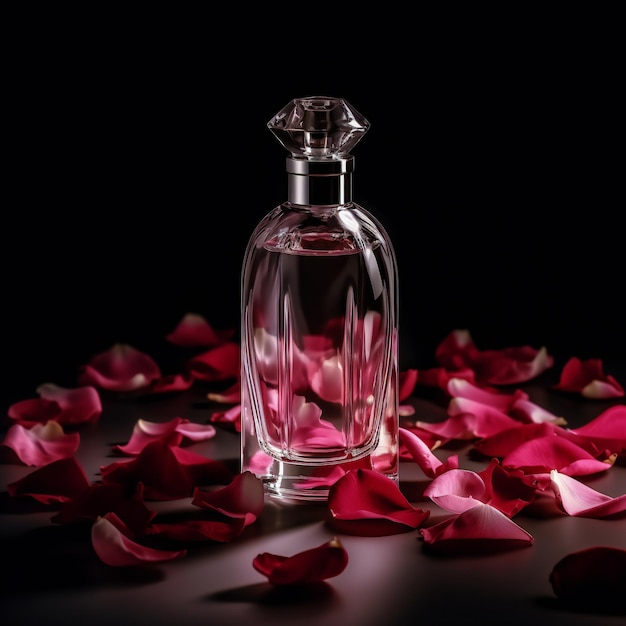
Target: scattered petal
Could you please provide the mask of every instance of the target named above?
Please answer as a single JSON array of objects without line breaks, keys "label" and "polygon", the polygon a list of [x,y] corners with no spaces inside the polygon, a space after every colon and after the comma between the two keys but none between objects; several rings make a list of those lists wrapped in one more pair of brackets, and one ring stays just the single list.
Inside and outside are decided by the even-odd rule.
[{"label": "scattered petal", "polygon": [[419,529],[421,534],[429,550],[446,554],[459,553],[483,554],[488,552],[510,550],[532,545],[534,537],[493,506],[476,501],[475,505],[461,513],[450,517],[432,526]]},{"label": "scattered petal", "polygon": [[[602,450],[608,450],[610,454],[616,453],[619,455],[626,453],[626,405],[615,405],[610,407],[588,423],[578,428],[569,430],[577,439],[582,439],[583,442],[588,442],[597,452],[596,457]],[[580,443],[582,448],[585,443]]]},{"label": "scattered petal", "polygon": [[238,379],[240,375],[240,346],[234,342],[228,342],[219,345],[189,359],[187,363],[187,367],[191,375],[196,379],[205,381],[216,382],[231,379]]},{"label": "scattered petal", "polygon": [[73,456],[55,461],[37,469],[15,482],[8,484],[7,490],[11,497],[28,496],[44,504],[63,503],[78,495],[89,487],[89,481],[84,471]]},{"label": "scattered petal", "polygon": [[206,395],[208,399],[214,402],[226,404],[232,403],[238,405],[241,401],[241,382],[238,378],[230,387],[220,392],[210,392]]},{"label": "scattered petal", "polygon": [[559,382],[553,385],[553,389],[566,392],[577,393],[584,397],[591,399],[607,399],[624,397],[625,393],[624,389],[613,376],[604,373],[602,359],[590,359],[582,360],[577,357],[572,357],[565,364],[561,373]]},{"label": "scattered petal", "polygon": [[269,553],[258,554],[253,561],[253,567],[260,573],[267,577],[270,583],[274,585],[285,585],[319,583],[342,573],[348,565],[348,554],[337,537],[319,546],[288,557]]},{"label": "scattered petal", "polygon": [[424,496],[428,497],[446,511],[460,513],[476,505],[477,501],[485,501],[486,487],[484,481],[476,472],[464,469],[452,469],[433,479],[431,483],[424,489]]},{"label": "scattered petal", "polygon": [[418,380],[418,369],[409,369],[399,373],[399,387],[398,398],[401,403],[412,395]]},{"label": "scattered petal", "polygon": [[25,428],[19,424],[12,425],[8,430],[2,444],[12,449],[17,455],[20,461],[27,465],[40,467],[57,460],[73,456],[79,446],[81,436],[77,433],[65,434],[62,427],[58,422],[52,420],[44,424],[36,424],[30,429]]},{"label": "scattered petal", "polygon": [[551,484],[560,508],[569,515],[588,518],[604,518],[626,513],[626,494],[614,498],[596,491],[578,480],[553,469],[550,473]]},{"label": "scattered petal", "polygon": [[127,344],[114,344],[110,349],[95,355],[88,364],[81,367],[79,375],[79,383],[83,385],[92,385],[98,388],[120,392],[133,391],[149,387],[153,382],[161,379],[160,369],[154,360],[147,354]]},{"label": "scattered petal", "polygon": [[230,329],[218,331],[214,330],[205,317],[196,313],[191,312],[184,315],[173,331],[166,336],[167,341],[175,345],[182,347],[213,347],[224,343],[233,337],[234,333],[234,329]]},{"label": "scattered petal", "polygon": [[556,596],[567,605],[575,609],[620,615],[626,615],[626,604],[624,600],[624,591],[626,587],[626,549],[609,546],[594,546],[568,554],[555,564],[549,576],[549,581]]},{"label": "scattered petal", "polygon": [[108,513],[101,517],[93,524],[91,534],[92,545],[97,555],[105,564],[116,567],[124,567],[142,565],[149,563],[157,563],[174,560],[185,556],[188,550],[162,550],[144,546],[130,539],[131,532],[114,513]]},{"label": "scattered petal", "polygon": [[241,404],[238,404],[225,411],[217,411],[213,412],[209,420],[214,423],[230,425],[237,432],[241,432],[241,411],[242,409]]},{"label": "scattered petal", "polygon": [[336,529],[346,533],[367,536],[391,535],[409,531],[419,527],[429,517],[429,512],[413,507],[402,493],[397,484],[377,471],[365,469],[350,470],[330,487],[328,498],[328,506],[332,516],[331,523]]},{"label": "scattered petal", "polygon": [[401,427],[399,430],[399,438],[401,446],[405,449],[410,456],[419,466],[425,475],[432,478],[451,469],[458,467],[458,455],[452,455],[444,462],[437,458],[429,447],[418,435],[411,431]]},{"label": "scattered petal", "polygon": [[184,391],[192,387],[194,380],[192,376],[184,373],[179,373],[175,374],[172,374],[153,381],[149,388],[149,392],[155,394],[161,394]]}]

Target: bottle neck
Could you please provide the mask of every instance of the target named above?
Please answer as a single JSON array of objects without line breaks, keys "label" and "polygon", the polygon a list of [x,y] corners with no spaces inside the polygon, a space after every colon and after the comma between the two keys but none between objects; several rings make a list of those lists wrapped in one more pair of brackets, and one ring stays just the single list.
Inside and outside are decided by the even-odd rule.
[{"label": "bottle neck", "polygon": [[286,161],[288,176],[288,201],[293,204],[300,205],[325,205],[329,206],[345,204],[352,201],[352,173],[354,169],[354,158],[319,160],[310,160],[302,158],[287,157]]}]

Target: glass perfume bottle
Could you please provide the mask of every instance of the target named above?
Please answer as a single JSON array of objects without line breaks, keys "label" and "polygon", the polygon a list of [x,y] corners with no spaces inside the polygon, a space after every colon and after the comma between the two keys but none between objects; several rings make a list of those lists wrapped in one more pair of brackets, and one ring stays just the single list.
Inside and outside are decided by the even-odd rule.
[{"label": "glass perfume bottle", "polygon": [[399,455],[398,432],[398,302],[396,257],[387,233],[374,216],[352,200],[353,156],[349,153],[369,127],[369,122],[343,99],[317,96],[292,100],[267,123],[270,130],[290,153],[286,158],[288,199],[264,216],[250,238],[243,261],[241,349],[242,359],[241,470],[253,472],[263,480],[267,494],[282,499],[325,500],[333,482],[352,468],[371,468],[397,482]]}]

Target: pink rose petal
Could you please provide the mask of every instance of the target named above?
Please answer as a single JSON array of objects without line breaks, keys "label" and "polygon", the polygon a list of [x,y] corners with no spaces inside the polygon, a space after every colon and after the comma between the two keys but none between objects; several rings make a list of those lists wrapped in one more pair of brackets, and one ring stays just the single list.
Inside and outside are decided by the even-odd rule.
[{"label": "pink rose petal", "polygon": [[533,542],[533,537],[504,514],[493,506],[477,501],[474,506],[457,515],[452,516],[432,526],[419,529],[426,545],[430,551],[450,554],[455,553],[463,553],[482,554],[494,551],[500,551],[520,548],[530,546]]},{"label": "pink rose petal", "polygon": [[428,497],[446,511],[460,513],[476,505],[476,503],[485,499],[486,489],[483,479],[475,472],[463,469],[452,469],[433,479],[424,491],[424,496]]},{"label": "pink rose petal", "polygon": [[241,404],[238,404],[225,411],[216,411],[211,414],[210,421],[213,423],[230,425],[237,432],[241,432]]},{"label": "pink rose petal", "polygon": [[264,489],[262,481],[250,472],[246,471],[236,475],[231,483],[219,489],[212,491],[204,491],[198,488],[194,489],[192,504],[200,508],[214,510],[228,517],[243,518],[246,526],[252,524],[262,513],[264,506]]},{"label": "pink rose petal", "polygon": [[549,581],[556,596],[568,606],[574,609],[597,614],[626,615],[626,604],[624,600],[624,591],[626,587],[626,549],[618,547],[598,545],[567,554],[555,564],[549,575]]},{"label": "pink rose petal", "polygon": [[213,347],[226,342],[234,336],[234,329],[230,329],[217,331],[210,325],[206,318],[199,314],[191,312],[184,315],[172,332],[166,336],[166,340],[175,345],[182,347]]},{"label": "pink rose petal", "polygon": [[12,449],[17,455],[20,461],[27,465],[40,467],[57,460],[73,456],[79,446],[81,436],[77,433],[65,434],[61,425],[53,420],[43,424],[37,424],[28,430],[19,424],[15,424],[8,429],[2,444]]},{"label": "pink rose petal", "polygon": [[598,460],[583,449],[565,438],[553,435],[549,435],[532,439],[521,444],[502,459],[502,467],[519,469],[526,474],[547,473],[554,469],[569,476],[586,475],[607,471],[612,465],[615,459],[611,458],[604,462]]},{"label": "pink rose petal", "polygon": [[552,487],[559,505],[568,515],[589,518],[602,518],[611,517],[626,513],[626,494],[614,498],[594,490],[580,481],[565,474],[561,474],[556,470],[551,470],[550,475]]},{"label": "pink rose petal", "polygon": [[61,409],[61,414],[54,419],[63,425],[76,425],[88,423],[96,423],[100,418],[102,411],[102,406],[99,394],[95,387],[89,385],[75,388],[64,388],[51,383],[39,385],[37,392],[42,399],[56,401]]},{"label": "pink rose petal", "polygon": [[399,385],[398,400],[402,402],[410,397],[413,393],[418,380],[418,370],[412,368],[399,373]]},{"label": "pink rose petal", "polygon": [[458,467],[458,455],[450,455],[445,462],[439,460],[433,453],[427,444],[415,433],[407,429],[401,427],[399,430],[399,439],[402,447],[407,451],[410,456],[419,466],[425,475],[432,478],[451,469]]},{"label": "pink rose petal", "polygon": [[418,527],[429,517],[429,512],[413,507],[399,489],[397,484],[378,472],[366,469],[350,470],[330,487],[328,498],[328,506],[332,517],[331,524],[344,533],[368,536],[390,535],[409,531]]},{"label": "pink rose petal", "polygon": [[184,557],[188,550],[161,550],[141,545],[130,538],[131,532],[114,513],[108,513],[93,523],[91,534],[92,545],[96,553],[102,562],[108,565],[116,567],[128,567],[142,565],[149,563],[159,563]]},{"label": "pink rose petal", "polygon": [[[577,438],[573,440],[581,439],[584,442],[588,442],[598,452],[597,457],[604,450],[608,450],[610,454],[616,453],[619,455],[626,453],[626,405],[615,405],[608,408],[595,418],[586,424],[578,428],[569,431]],[[581,443],[581,447],[585,444]]]},{"label": "pink rose petal", "polygon": [[127,344],[115,344],[109,349],[95,355],[90,361],[80,369],[79,378],[79,383],[83,385],[92,385],[98,388],[120,392],[133,391],[149,387],[151,383],[160,379],[161,375],[160,369],[154,360],[147,354]]},{"label": "pink rose petal", "polygon": [[337,537],[319,546],[288,557],[269,553],[258,554],[253,560],[253,568],[268,578],[269,582],[274,585],[286,585],[318,583],[341,574],[348,565],[348,554]]},{"label": "pink rose petal", "polygon": [[183,373],[178,373],[165,376],[152,382],[149,388],[149,392],[153,394],[162,394],[185,391],[192,387],[194,380],[193,376]]},{"label": "pink rose petal", "polygon": [[561,373],[559,382],[553,385],[553,389],[566,392],[577,393],[584,397],[592,399],[607,399],[624,397],[625,393],[624,389],[615,378],[604,373],[602,360],[598,359],[590,359],[582,360],[577,357],[572,357],[566,362]]},{"label": "pink rose petal", "polygon": [[11,497],[28,496],[44,504],[63,503],[80,494],[89,487],[89,481],[84,471],[73,456],[55,461],[37,469],[15,482],[8,484],[7,491]]},{"label": "pink rose petal", "polygon": [[8,417],[16,423],[28,429],[37,424],[44,424],[49,421],[54,420],[62,413],[62,409],[56,400],[50,400],[42,398],[29,398],[12,404],[8,410]]}]

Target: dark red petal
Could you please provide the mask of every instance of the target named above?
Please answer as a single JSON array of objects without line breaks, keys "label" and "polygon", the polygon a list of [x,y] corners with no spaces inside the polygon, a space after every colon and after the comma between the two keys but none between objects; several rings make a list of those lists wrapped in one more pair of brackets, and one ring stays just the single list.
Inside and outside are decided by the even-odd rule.
[{"label": "dark red petal", "polygon": [[70,457],[49,463],[7,486],[8,493],[12,496],[28,496],[45,504],[65,502],[77,496],[89,487],[89,481],[84,471],[74,457]]},{"label": "dark red petal", "polygon": [[336,537],[332,540],[312,549],[301,552],[289,557],[265,553],[257,555],[253,561],[253,567],[260,573],[267,577],[270,583],[277,585],[306,584],[317,583],[341,574],[348,565],[348,555],[344,547]]},{"label": "dark red petal", "polygon": [[213,382],[239,378],[240,372],[240,346],[234,342],[227,342],[204,352],[191,358],[187,363],[188,370],[193,377],[199,380],[209,381]]},{"label": "dark red petal", "polygon": [[624,594],[626,590],[626,549],[608,546],[594,546],[567,555],[557,562],[549,576],[549,581],[556,596],[565,603],[573,608],[591,610],[597,613],[606,613],[626,615],[626,603]]},{"label": "dark red petal", "polygon": [[41,398],[33,398],[19,401],[11,405],[8,410],[8,417],[24,427],[29,428],[38,423],[44,424],[50,420],[54,420],[61,414],[62,410],[57,401]]}]

